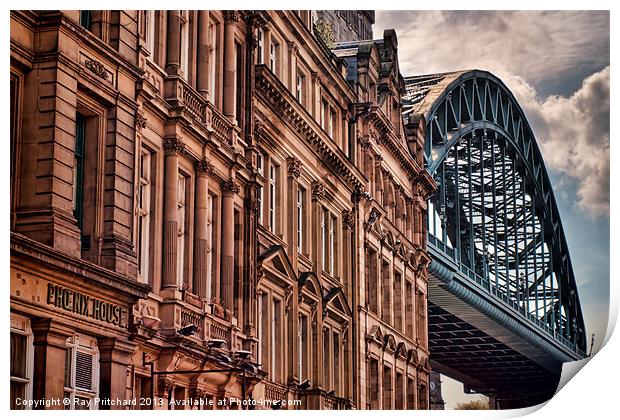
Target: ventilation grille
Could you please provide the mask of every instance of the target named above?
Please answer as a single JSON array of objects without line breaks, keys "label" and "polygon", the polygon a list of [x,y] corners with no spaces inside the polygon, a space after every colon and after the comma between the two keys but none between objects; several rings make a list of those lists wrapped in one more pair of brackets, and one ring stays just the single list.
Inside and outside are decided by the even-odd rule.
[{"label": "ventilation grille", "polygon": [[81,389],[91,391],[93,390],[93,355],[77,351],[76,356],[76,360],[75,387]]}]

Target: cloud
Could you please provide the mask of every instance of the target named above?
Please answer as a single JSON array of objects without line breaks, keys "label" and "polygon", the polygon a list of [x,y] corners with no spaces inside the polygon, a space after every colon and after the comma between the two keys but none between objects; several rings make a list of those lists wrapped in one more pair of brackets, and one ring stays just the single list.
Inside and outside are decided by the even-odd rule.
[{"label": "cloud", "polygon": [[593,218],[609,213],[609,11],[385,11],[376,13],[375,36],[379,38],[384,28],[395,28],[398,34],[400,67],[404,76],[477,68],[490,71],[502,79],[513,92],[524,109],[535,134],[548,168],[568,178],[555,186],[557,194]]},{"label": "cloud", "polygon": [[[580,88],[570,96],[551,95],[544,98],[540,97],[532,86],[521,77],[508,74],[499,75],[515,95],[529,120],[546,163],[547,167],[572,178],[577,184],[574,204],[587,214],[593,217],[609,214],[609,152],[610,144],[609,125],[610,121],[609,78],[609,66],[591,75],[584,80]],[[566,186],[566,182],[555,186],[562,192]]]},{"label": "cloud", "polygon": [[561,89],[566,88],[557,84],[558,80],[571,83],[570,90],[561,92],[567,94],[575,90],[583,78],[609,64],[609,11],[381,11],[376,14],[375,37],[380,37],[384,28],[397,28],[402,74],[407,75],[424,74],[476,68],[497,72],[503,71],[523,77],[540,90],[546,86]]}]

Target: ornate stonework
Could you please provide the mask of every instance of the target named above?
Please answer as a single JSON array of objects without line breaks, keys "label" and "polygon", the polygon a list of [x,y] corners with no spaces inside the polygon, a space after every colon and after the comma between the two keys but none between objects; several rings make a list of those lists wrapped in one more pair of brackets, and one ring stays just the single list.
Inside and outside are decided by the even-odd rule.
[{"label": "ornate stonework", "polygon": [[316,181],[314,183],[313,181],[311,193],[312,201],[321,201],[324,199],[326,190],[324,184],[320,182]]},{"label": "ornate stonework", "polygon": [[221,185],[222,192],[226,194],[238,194],[240,191],[240,187],[237,183],[232,180],[226,180],[228,181],[224,181]]},{"label": "ornate stonework", "polygon": [[288,175],[297,178],[300,176],[302,163],[300,160],[293,157],[289,157],[288,159],[287,157],[287,165]]},{"label": "ornate stonework", "polygon": [[107,71],[102,63],[96,60],[92,59],[89,59],[84,62],[85,67],[91,71],[92,73],[101,78],[106,81],[110,75],[111,74]]},{"label": "ornate stonework", "polygon": [[171,153],[176,153],[180,154],[185,152],[186,148],[186,146],[184,142],[177,138],[166,138],[163,143],[163,147],[166,152]]},{"label": "ornate stonework", "polygon": [[201,159],[203,160],[196,161],[195,164],[195,169],[198,175],[209,176],[213,174],[215,169],[213,165],[207,160],[205,159]]},{"label": "ornate stonework", "polygon": [[345,210],[342,212],[342,216],[343,226],[349,230],[354,230],[355,224],[355,211]]}]

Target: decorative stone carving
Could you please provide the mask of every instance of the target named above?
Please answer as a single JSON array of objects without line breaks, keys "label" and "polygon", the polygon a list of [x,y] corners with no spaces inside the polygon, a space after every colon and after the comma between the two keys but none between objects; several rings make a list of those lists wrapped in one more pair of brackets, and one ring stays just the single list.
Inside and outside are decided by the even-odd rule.
[{"label": "decorative stone carving", "polygon": [[207,160],[205,159],[201,159],[203,160],[196,161],[195,164],[195,169],[198,175],[209,176],[213,174],[215,169],[213,165]]},{"label": "decorative stone carving", "polygon": [[84,64],[87,69],[89,69],[92,73],[106,81],[110,75],[111,74],[107,71],[102,63],[96,60],[92,59],[87,59]]},{"label": "decorative stone carving", "polygon": [[289,157],[288,159],[287,157],[287,163],[288,175],[292,177],[297,178],[300,176],[302,163],[300,160],[293,157]]},{"label": "decorative stone carving", "polygon": [[163,376],[162,376],[158,379],[157,384],[158,396],[164,396],[169,392],[170,392],[174,385],[174,383],[170,378]]},{"label": "decorative stone carving", "polygon": [[163,147],[166,152],[173,153],[177,153],[181,154],[185,152],[186,144],[177,138],[167,138],[165,139],[164,140]]},{"label": "decorative stone carving", "polygon": [[135,123],[136,129],[139,131],[145,128],[146,128],[147,123],[147,119],[144,116],[144,115],[139,112],[137,114],[136,112]]},{"label": "decorative stone carving", "polygon": [[342,213],[343,226],[349,230],[354,230],[355,224],[355,215],[354,211],[344,210]]},{"label": "decorative stone carving", "polygon": [[294,42],[288,42],[288,45],[290,49],[292,54],[294,54],[294,55],[298,53],[299,49],[298,45]]},{"label": "decorative stone carving", "polygon": [[311,196],[312,201],[321,201],[324,199],[325,195],[325,187],[323,183],[316,181],[312,183],[312,187]]},{"label": "decorative stone carving", "polygon": [[238,23],[241,17],[241,13],[239,11],[235,10],[227,10],[229,11],[225,11],[225,19],[226,23]]},{"label": "decorative stone carving", "polygon": [[250,210],[250,211],[256,215],[259,212],[260,208],[258,199],[255,197],[246,197],[245,200],[245,204]]},{"label": "decorative stone carving", "polygon": [[240,191],[240,186],[232,180],[226,180],[228,181],[224,181],[221,185],[221,188],[224,193],[234,194],[238,194]]},{"label": "decorative stone carving", "polygon": [[379,218],[379,214],[377,213],[375,209],[373,209],[367,221],[365,222],[364,223],[364,227],[365,231],[369,231]]}]

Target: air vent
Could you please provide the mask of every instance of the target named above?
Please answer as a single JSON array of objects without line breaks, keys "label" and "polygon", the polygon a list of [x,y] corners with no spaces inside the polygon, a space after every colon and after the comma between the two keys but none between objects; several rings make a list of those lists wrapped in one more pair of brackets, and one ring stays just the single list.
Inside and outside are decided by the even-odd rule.
[{"label": "air vent", "polygon": [[77,388],[90,391],[93,390],[93,355],[77,351],[76,356],[75,386]]}]

